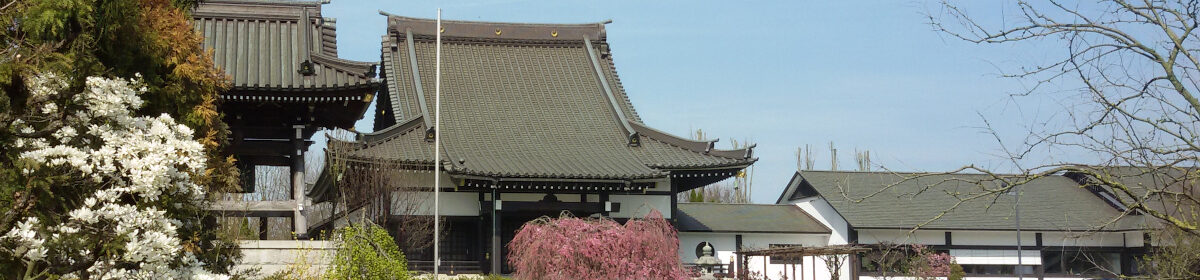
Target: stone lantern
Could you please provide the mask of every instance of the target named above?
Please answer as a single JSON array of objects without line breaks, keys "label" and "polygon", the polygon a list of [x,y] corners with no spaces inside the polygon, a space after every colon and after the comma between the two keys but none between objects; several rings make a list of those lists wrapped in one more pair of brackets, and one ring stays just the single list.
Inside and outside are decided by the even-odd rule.
[{"label": "stone lantern", "polygon": [[699,279],[707,280],[708,279],[718,279],[713,276],[712,268],[721,264],[717,258],[713,256],[713,248],[709,244],[705,244],[705,245],[702,249],[702,256],[696,260],[696,265],[703,269],[703,275]]}]

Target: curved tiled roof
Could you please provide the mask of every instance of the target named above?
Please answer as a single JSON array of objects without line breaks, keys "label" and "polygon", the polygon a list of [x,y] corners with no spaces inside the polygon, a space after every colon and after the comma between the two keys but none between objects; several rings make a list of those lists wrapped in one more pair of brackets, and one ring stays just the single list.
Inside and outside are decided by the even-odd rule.
[{"label": "curved tiled roof", "polygon": [[792,205],[737,204],[715,203],[679,203],[677,228],[683,232],[719,232],[742,233],[750,232],[759,233],[795,233],[830,234],[831,230],[796,206]]},{"label": "curved tiled roof", "polygon": [[[337,57],[335,20],[321,17],[321,2],[250,0],[209,0],[199,5],[193,13],[195,29],[204,36],[203,46],[207,49],[212,49],[215,64],[229,74],[235,91],[263,91],[284,89],[294,91],[307,91],[373,88],[378,84],[374,79],[374,63],[345,60]],[[312,74],[302,73],[301,68],[307,60],[312,66]]]},{"label": "curved tiled roof", "polygon": [[[725,151],[712,149],[710,142],[692,141],[660,132],[642,124],[619,81],[605,40],[604,23],[562,25],[443,21],[442,70],[442,119],[443,155],[450,164],[446,169],[456,174],[511,178],[616,179],[627,180],[665,177],[673,170],[726,168],[739,169],[755,162],[748,150]],[[385,81],[376,115],[377,133],[363,137],[364,148],[354,155],[407,162],[432,162],[432,143],[425,140],[425,131],[433,126],[435,41],[433,36],[436,25],[434,20],[389,16],[389,34],[383,38],[381,72]]]},{"label": "curved tiled roof", "polygon": [[[785,195],[802,191],[810,186],[836,210],[854,228],[910,229],[930,220],[948,209],[954,209],[921,228],[928,229],[1015,230],[1014,213],[1015,196],[1004,194],[967,201],[955,207],[961,198],[985,192],[982,187],[995,188],[992,175],[978,174],[959,174],[827,171],[806,170],[798,173],[785,191]],[[1027,230],[1060,231],[1115,231],[1135,229],[1134,220],[1120,218],[1122,213],[1105,203],[1071,179],[1063,176],[1046,176],[1021,185],[1022,196],[1020,202],[1021,228]],[[1017,180],[1016,175],[999,175]],[[881,191],[886,185],[891,187]]]}]

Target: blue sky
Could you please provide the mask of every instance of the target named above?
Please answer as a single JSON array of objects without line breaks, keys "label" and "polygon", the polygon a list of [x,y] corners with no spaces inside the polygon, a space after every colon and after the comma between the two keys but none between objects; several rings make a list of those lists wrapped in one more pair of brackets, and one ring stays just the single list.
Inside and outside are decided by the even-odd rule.
[{"label": "blue sky", "polygon": [[[380,36],[385,32],[385,17],[378,14],[379,10],[404,16],[434,18],[440,6],[444,19],[544,23],[578,23],[614,20],[606,29],[623,85],[646,124],[679,135],[688,135],[690,130],[702,129],[712,138],[721,138],[718,147],[729,147],[732,138],[757,142],[753,202],[772,204],[796,169],[796,147],[812,145],[818,169],[830,168],[829,142],[837,145],[842,170],[854,167],[854,149],[871,151],[875,166],[901,171],[940,171],[971,164],[1000,169],[1010,168],[1002,156],[995,138],[981,129],[986,118],[1000,133],[1000,138],[1015,144],[1024,138],[1027,124],[1055,112],[1059,101],[1047,96],[1009,98],[1024,89],[1022,82],[998,77],[1001,71],[1038,62],[1065,52],[1048,44],[974,45],[934,31],[927,23],[926,13],[939,14],[937,2],[877,1],[530,1],[510,0],[458,2],[336,0],[324,8],[324,16],[337,18],[339,53],[344,58],[366,61],[379,61]],[[965,3],[985,21],[1004,22],[1004,3],[985,1]],[[359,131],[370,131],[372,113],[357,125]],[[1045,153],[1054,159],[1078,157]]]}]

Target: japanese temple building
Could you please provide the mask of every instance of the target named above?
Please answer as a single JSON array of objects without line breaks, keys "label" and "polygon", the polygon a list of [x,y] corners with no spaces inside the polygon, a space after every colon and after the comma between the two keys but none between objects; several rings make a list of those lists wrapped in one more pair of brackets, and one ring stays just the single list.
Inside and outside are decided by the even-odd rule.
[{"label": "japanese temple building", "polygon": [[[664,133],[643,123],[620,83],[603,23],[579,24],[539,24],[443,21],[441,127],[434,126],[435,33],[438,29],[434,20],[387,15],[388,26],[382,42],[382,86],[375,116],[375,132],[362,134],[352,143],[356,148],[345,156],[350,162],[387,163],[416,171],[427,171],[433,167],[433,132],[440,128],[443,165],[441,210],[453,230],[443,245],[443,262],[475,263],[486,272],[501,272],[505,245],[520,224],[542,215],[556,216],[565,209],[576,216],[602,215],[619,220],[644,216],[653,208],[674,222],[678,216],[676,194],[726,179],[755,162],[751,149],[723,150],[714,148],[716,141],[695,141]],[[337,193],[332,184],[319,184],[309,193],[315,204],[333,198]],[[410,260],[426,257],[410,252]],[[432,185],[432,177],[422,183]]]},{"label": "japanese temple building", "polygon": [[[223,69],[232,80],[232,87],[220,95],[222,113],[232,132],[230,148],[242,169],[244,190],[254,192],[255,166],[289,166],[292,174],[292,199],[284,201],[222,202],[215,205],[216,210],[230,214],[254,217],[292,217],[293,231],[300,237],[306,236],[308,227],[304,213],[304,156],[316,131],[322,128],[350,129],[363,115],[380,85],[375,72],[377,63],[345,60],[337,57],[335,20],[321,17],[321,1],[206,0],[193,11],[195,30],[204,36],[203,47],[212,50],[216,66]],[[265,239],[266,219],[261,219],[260,236]]]},{"label": "japanese temple building", "polygon": [[[231,77],[232,87],[221,95],[221,110],[232,131],[230,150],[243,169],[245,192],[255,192],[256,166],[284,166],[291,170],[290,199],[279,201],[219,201],[212,210],[233,216],[260,217],[259,239],[266,239],[266,217],[290,217],[297,239],[327,237],[311,233],[335,228],[365,206],[344,205],[349,188],[375,187],[344,183],[342,169],[325,168],[313,185],[304,183],[305,154],[310,152],[314,134],[323,129],[350,130],[366,114],[373,114],[374,131],[329,141],[329,163],[408,174],[383,180],[385,187],[420,187],[420,195],[431,195],[435,181],[440,183],[440,214],[448,225],[440,247],[445,273],[507,273],[505,247],[521,224],[544,215],[604,216],[622,222],[657,210],[679,230],[681,261],[695,263],[703,247],[709,247],[728,270],[759,272],[769,279],[830,279],[825,260],[815,257],[770,259],[763,253],[751,258],[736,253],[827,246],[876,246],[890,242],[927,245],[955,256],[972,277],[1009,277],[1017,271],[1043,279],[1073,279],[1138,273],[1134,260],[1154,244],[1145,233],[1146,222],[1112,201],[1124,198],[1091,184],[1086,174],[1049,176],[1030,183],[1021,202],[1022,224],[1018,226],[1004,210],[1016,208],[1009,196],[986,203],[972,203],[942,214],[958,200],[941,190],[963,190],[970,174],[928,178],[957,184],[938,184],[905,178],[895,172],[798,171],[777,201],[776,205],[679,203],[677,194],[729,179],[756,162],[752,147],[732,150],[716,149],[716,140],[691,140],[653,129],[638,115],[617,73],[604,22],[584,24],[545,24],[445,21],[439,30],[435,20],[387,15],[379,62],[350,61],[338,57],[335,20],[321,16],[322,1],[248,0],[205,0],[193,11],[194,23],[217,64]],[[416,202],[379,194],[388,215],[433,216],[431,196]],[[872,279],[881,275],[862,254],[849,257],[840,279]],[[442,34],[440,126],[435,124],[435,36]],[[404,250],[410,264],[431,264],[431,250]],[[390,216],[383,220],[397,242],[407,238]],[[860,200],[885,186],[893,186],[887,193]],[[435,153],[441,157],[439,177],[434,179]],[[1080,263],[1083,257],[1101,261],[1101,267]],[[441,133],[441,150],[435,150],[434,134]],[[275,254],[261,253],[260,258],[279,259]],[[934,184],[936,191],[915,191]],[[941,219],[924,224],[928,218],[941,215]]]},{"label": "japanese temple building", "polygon": [[[805,170],[796,173],[778,200],[779,204],[797,206],[831,229],[828,245],[851,244],[879,248],[888,244],[923,244],[936,251],[949,253],[963,267],[968,279],[1014,279],[1019,272],[1029,279],[1075,279],[1114,278],[1118,275],[1139,275],[1138,260],[1153,244],[1140,215],[1127,215],[1106,201],[1096,189],[1085,187],[1085,181],[1071,174],[1042,177],[1022,185],[1019,205],[1015,195],[967,201],[958,206],[960,199],[951,194],[964,196],[982,191],[975,182],[986,182],[991,175],[977,174],[931,174],[915,173]],[[866,253],[851,257],[841,275],[850,275],[850,279],[874,279],[883,275],[876,260]],[[821,272],[813,277],[829,277]]]}]

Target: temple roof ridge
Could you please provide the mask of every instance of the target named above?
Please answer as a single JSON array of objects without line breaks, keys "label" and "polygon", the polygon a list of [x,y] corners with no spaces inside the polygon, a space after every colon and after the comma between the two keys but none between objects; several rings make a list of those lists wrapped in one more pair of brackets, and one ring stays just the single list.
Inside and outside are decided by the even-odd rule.
[{"label": "temple roof ridge", "polygon": [[[582,43],[581,38],[587,38],[594,41],[604,40],[605,36],[605,25],[613,22],[608,20],[598,22],[562,24],[548,23],[526,23],[450,20],[442,19],[442,27],[443,39],[452,40],[458,38],[465,38],[491,40],[529,40],[571,42]],[[418,36],[435,36],[434,30],[438,20],[433,19],[403,16],[380,11],[380,14],[388,17],[388,31],[402,34],[410,32]]]}]

